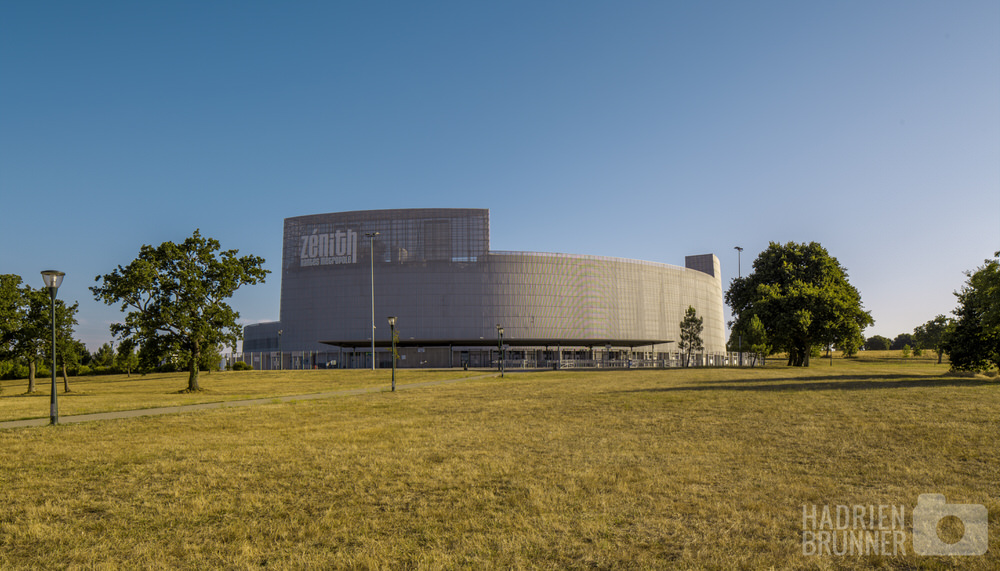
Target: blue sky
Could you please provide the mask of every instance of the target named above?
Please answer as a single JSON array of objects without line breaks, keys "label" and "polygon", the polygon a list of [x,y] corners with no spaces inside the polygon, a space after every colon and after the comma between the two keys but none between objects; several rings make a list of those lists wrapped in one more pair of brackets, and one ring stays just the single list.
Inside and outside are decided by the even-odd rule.
[{"label": "blue sky", "polygon": [[724,288],[737,273],[736,245],[743,246],[743,273],[769,242],[820,242],[842,263],[877,323],[865,333],[893,337],[953,308],[964,274],[1000,249],[1000,2],[988,1],[696,2],[583,1],[407,2],[56,2],[0,3],[0,273],[16,273],[38,288],[44,268],[68,273],[59,298],[80,303],[78,335],[93,350],[110,339],[107,326],[122,315],[92,299],[94,278],[134,259],[141,245],[182,240],[197,229],[242,252],[264,256],[272,273],[266,284],[239,291],[232,302],[246,323],[278,319],[282,220],[286,217],[334,211],[418,207],[490,208],[492,248],[626,257],[682,265],[685,255],[715,252],[722,262]]}]

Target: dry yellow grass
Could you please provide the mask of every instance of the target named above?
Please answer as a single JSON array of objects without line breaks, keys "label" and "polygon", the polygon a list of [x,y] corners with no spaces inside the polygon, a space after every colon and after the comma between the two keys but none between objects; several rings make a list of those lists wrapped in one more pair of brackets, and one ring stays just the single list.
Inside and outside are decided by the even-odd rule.
[{"label": "dry yellow grass", "polygon": [[[98,376],[71,378],[70,393],[63,392],[62,378],[58,379],[59,412],[61,416],[238,400],[321,393],[349,389],[382,386],[389,387],[388,371],[353,370],[297,370],[293,371],[249,371],[202,373],[200,384],[204,390],[197,393],[182,393],[187,385],[187,373]],[[26,396],[27,383],[23,380],[1,381],[3,391],[0,395],[0,421],[34,418],[48,418],[51,381],[37,382],[36,393]],[[398,370],[397,378],[398,383],[412,383],[477,375],[475,371]]]},{"label": "dry yellow grass", "polygon": [[[274,568],[447,569],[451,568],[910,569],[996,569],[1000,560],[1000,385],[991,379],[942,377],[945,368],[836,362],[834,367],[794,369],[561,372],[516,375],[398,392],[160,417],[0,432],[3,516],[0,522],[1,568]],[[986,557],[949,558],[912,556],[898,557],[802,556],[800,511],[805,504],[915,504],[918,493],[943,492],[950,502],[986,504],[990,514],[990,550]]]}]

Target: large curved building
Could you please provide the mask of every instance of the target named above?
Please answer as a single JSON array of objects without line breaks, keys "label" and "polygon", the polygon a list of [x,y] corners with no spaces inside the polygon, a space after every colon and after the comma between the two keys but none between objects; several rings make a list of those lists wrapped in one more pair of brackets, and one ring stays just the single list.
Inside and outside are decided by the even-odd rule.
[{"label": "large curved building", "polygon": [[316,214],[284,220],[280,322],[248,326],[245,330],[244,352],[296,352],[299,358],[285,356],[285,366],[370,366],[373,298],[379,361],[390,364],[388,316],[395,316],[402,366],[489,366],[497,360],[498,326],[502,326],[506,360],[509,365],[548,366],[550,361],[589,361],[595,364],[670,358],[677,350],[680,323],[690,305],[704,321],[703,339],[706,353],[725,352],[722,292],[718,258],[711,254],[686,257],[685,267],[618,258],[543,253],[490,251],[488,209],[405,209]]}]

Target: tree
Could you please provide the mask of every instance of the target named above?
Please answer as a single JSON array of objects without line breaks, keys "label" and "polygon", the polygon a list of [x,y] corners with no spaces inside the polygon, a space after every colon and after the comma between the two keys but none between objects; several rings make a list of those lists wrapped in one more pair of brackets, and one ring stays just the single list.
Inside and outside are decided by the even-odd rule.
[{"label": "tree", "polygon": [[19,330],[23,319],[23,305],[21,281],[19,276],[11,274],[0,274],[0,358],[9,358],[12,347],[14,334]]},{"label": "tree", "polygon": [[126,371],[127,377],[130,377],[132,371],[139,367],[139,358],[134,350],[135,346],[135,341],[131,339],[123,340],[119,345],[118,352],[115,358],[115,366],[120,370]]},{"label": "tree", "polygon": [[105,343],[93,354],[91,362],[96,367],[112,367],[114,364],[114,351],[109,343]]},{"label": "tree", "polygon": [[770,354],[772,349],[767,338],[767,333],[759,317],[753,314],[748,320],[738,321],[734,323],[732,332],[729,343],[729,351],[738,351],[737,337],[742,336],[743,349],[751,352],[751,361],[750,366],[756,366],[756,362],[759,355],[763,359]]},{"label": "tree", "polygon": [[819,243],[799,244],[790,242],[784,245],[773,243],[753,261],[754,271],[746,277],[734,279],[726,295],[726,301],[740,320],[759,318],[774,349],[788,352],[790,366],[808,366],[813,348],[830,344],[842,347],[861,343],[863,329],[873,323],[870,313],[863,310],[860,295],[848,281],[845,269]]},{"label": "tree", "polygon": [[51,324],[51,298],[47,291],[25,285],[22,289],[23,301],[23,319],[20,330],[14,334],[14,355],[27,362],[29,371],[27,395],[36,392],[36,378],[38,361],[44,357],[45,349],[50,346]]},{"label": "tree", "polygon": [[90,288],[96,299],[110,305],[120,304],[123,312],[128,311],[124,323],[111,325],[113,335],[136,341],[146,355],[177,356],[187,363],[189,372],[188,391],[199,391],[198,374],[202,351],[209,347],[234,344],[243,334],[237,322],[239,315],[226,302],[241,285],[261,283],[269,271],[262,268],[265,259],[255,256],[237,257],[238,250],[220,251],[220,243],[215,239],[203,237],[198,229],[180,245],[168,241],[155,248],[148,245],[142,246],[138,257],[125,267],[120,266],[111,273],[94,279],[102,284]]},{"label": "tree", "polygon": [[679,349],[686,355],[685,366],[690,366],[691,358],[695,351],[701,351],[703,348],[703,342],[701,336],[703,329],[703,318],[697,317],[696,310],[692,305],[687,310],[684,318],[680,324],[680,336]]},{"label": "tree", "polygon": [[[64,392],[71,392],[68,381],[67,365],[78,363],[79,359],[77,352],[79,342],[73,339],[74,329],[77,324],[76,315],[78,308],[78,303],[68,306],[57,298],[55,311],[56,345],[57,364],[61,369],[64,386]],[[46,339],[48,347],[48,355],[52,351],[50,339]]]},{"label": "tree", "polygon": [[66,345],[62,355],[65,391],[69,392],[68,383],[66,379],[66,374],[67,368],[72,368],[75,374],[79,374],[80,367],[89,362],[90,356],[85,344],[79,340],[73,339]]},{"label": "tree", "polygon": [[24,321],[23,290],[20,286],[22,281],[19,276],[11,274],[1,274],[0,279],[0,361],[13,361],[16,357],[16,335],[20,330]]},{"label": "tree", "polygon": [[945,334],[949,326],[949,319],[943,315],[938,315],[933,319],[915,328],[913,337],[918,347],[932,349],[937,353],[938,359],[938,364],[941,364],[944,351],[944,344]]},{"label": "tree", "polygon": [[850,358],[856,356],[864,339],[860,336],[855,337],[851,337],[841,340],[837,346],[843,353],[844,357]]},{"label": "tree", "polygon": [[[952,330],[946,334],[943,348],[949,355],[952,367],[959,370],[982,371],[989,369],[991,365],[1000,368],[1000,262],[994,259],[985,261],[985,264],[974,272],[967,272],[968,279],[963,289],[955,294],[959,301],[959,305],[953,312],[956,316]],[[1000,251],[994,255],[1000,258]]]},{"label": "tree", "polygon": [[865,341],[864,346],[865,350],[877,350],[888,351],[892,343],[890,339],[880,335],[875,335],[870,337]]},{"label": "tree", "polygon": [[908,345],[912,347],[915,343],[912,335],[908,333],[901,333],[894,339],[890,347],[891,350],[901,350]]}]

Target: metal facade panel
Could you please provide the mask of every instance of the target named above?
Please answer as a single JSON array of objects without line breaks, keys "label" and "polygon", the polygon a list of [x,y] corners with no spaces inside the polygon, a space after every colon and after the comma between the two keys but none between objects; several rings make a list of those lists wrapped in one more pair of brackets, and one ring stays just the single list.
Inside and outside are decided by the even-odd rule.
[{"label": "metal facade panel", "polygon": [[[418,209],[331,213],[285,219],[281,295],[282,346],[284,350],[328,350],[319,340],[371,339],[371,274],[374,267],[376,341],[390,338],[385,316],[396,315],[400,339],[494,339],[497,324],[503,324],[507,338],[556,339],[679,339],[679,325],[689,304],[705,319],[704,339],[706,352],[724,352],[725,336],[719,261],[713,254],[687,257],[688,268],[621,258],[521,252],[490,252],[489,247],[489,211],[482,209]],[[274,338],[272,328],[246,328],[247,342],[259,347],[267,342],[253,338],[258,333]],[[379,232],[372,242],[365,234]]]}]

